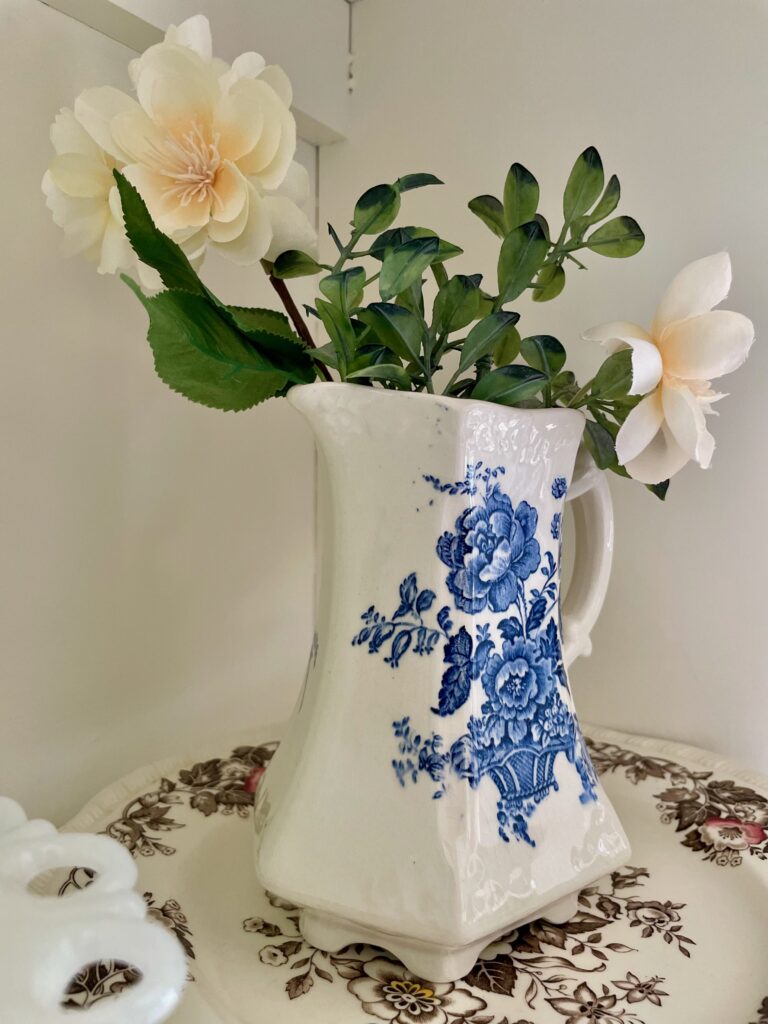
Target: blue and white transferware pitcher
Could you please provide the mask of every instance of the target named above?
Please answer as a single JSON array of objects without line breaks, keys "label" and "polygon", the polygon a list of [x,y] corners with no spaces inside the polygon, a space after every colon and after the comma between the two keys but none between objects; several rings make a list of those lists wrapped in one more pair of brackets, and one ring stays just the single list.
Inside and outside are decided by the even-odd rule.
[{"label": "blue and white transferware pitcher", "polygon": [[[261,784],[256,805],[256,873],[264,887],[300,906],[303,937],[324,951],[363,941],[392,951],[418,976],[437,982],[456,980],[469,972],[485,945],[536,916],[564,922],[575,910],[578,890],[626,862],[630,852],[626,836],[594,773],[574,709],[565,666],[589,647],[589,634],[605,594],[612,550],[612,517],[607,485],[595,468],[571,484],[584,421],[580,412],[561,409],[510,409],[493,404],[325,382],[296,387],[288,397],[314,428],[318,450],[318,524],[317,631],[304,688],[286,735]],[[578,558],[566,600],[560,601],[561,532],[565,502],[574,496]]]}]

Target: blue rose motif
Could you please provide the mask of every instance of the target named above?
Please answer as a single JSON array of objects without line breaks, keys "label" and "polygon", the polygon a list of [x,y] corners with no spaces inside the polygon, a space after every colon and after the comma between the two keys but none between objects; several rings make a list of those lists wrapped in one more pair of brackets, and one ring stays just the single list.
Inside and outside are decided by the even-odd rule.
[{"label": "blue rose motif", "polygon": [[560,538],[561,530],[561,513],[556,513],[552,518],[550,530],[553,539],[557,540]]},{"label": "blue rose motif", "polygon": [[446,533],[438,540],[437,554],[450,571],[446,582],[453,595],[457,608],[473,615],[488,607],[495,612],[504,612],[516,601],[518,582],[527,579],[539,566],[541,559],[540,548],[535,536],[538,520],[538,512],[524,500],[516,507],[496,484],[491,490],[482,504],[464,511],[455,522],[456,534]]},{"label": "blue rose motif", "polygon": [[553,482],[551,490],[552,494],[555,499],[563,498],[567,492],[567,480],[563,477],[556,477]]},{"label": "blue rose motif", "polygon": [[531,720],[538,719],[542,713],[542,708],[555,688],[555,679],[550,662],[542,656],[539,645],[523,639],[503,642],[501,655],[495,653],[489,657],[482,679],[482,685],[488,697],[481,710],[488,716],[487,727],[496,743],[503,743],[506,739],[517,742],[522,739],[528,731]]}]

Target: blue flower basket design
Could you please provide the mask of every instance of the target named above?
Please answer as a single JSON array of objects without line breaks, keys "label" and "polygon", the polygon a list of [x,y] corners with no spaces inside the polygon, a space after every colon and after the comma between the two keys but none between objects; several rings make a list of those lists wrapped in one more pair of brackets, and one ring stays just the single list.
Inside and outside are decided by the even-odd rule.
[{"label": "blue flower basket design", "polygon": [[[476,789],[487,777],[498,791],[497,818],[500,837],[507,842],[512,837],[535,846],[527,826],[535,810],[558,786],[554,769],[560,753],[576,769],[582,785],[580,800],[585,803],[596,799],[596,777],[576,721],[567,701],[568,687],[562,656],[558,624],[558,563],[550,549],[543,554],[537,536],[539,512],[525,500],[515,506],[500,484],[503,467],[489,468],[478,462],[469,468],[464,480],[446,484],[430,474],[424,478],[441,495],[481,497],[457,516],[453,532],[445,532],[436,542],[436,555],[447,568],[446,587],[458,612],[467,615],[489,612],[505,615],[495,623],[496,637],[487,623],[475,627],[474,637],[464,625],[455,629],[448,604],[431,617],[435,592],[419,588],[415,571],[400,584],[399,603],[391,617],[371,606],[361,615],[363,626],[352,641],[396,669],[407,652],[427,657],[441,646],[445,668],[433,713],[439,717],[454,716],[466,703],[474,687],[479,687],[484,697],[480,715],[467,718],[466,731],[447,749],[439,732],[423,736],[412,728],[410,715],[392,723],[399,754],[391,763],[401,787],[426,777],[437,786],[433,799],[444,796],[451,774]],[[568,491],[564,477],[556,477],[551,486],[552,497],[560,501]],[[559,542],[561,513],[556,512],[549,527],[552,539]]]}]

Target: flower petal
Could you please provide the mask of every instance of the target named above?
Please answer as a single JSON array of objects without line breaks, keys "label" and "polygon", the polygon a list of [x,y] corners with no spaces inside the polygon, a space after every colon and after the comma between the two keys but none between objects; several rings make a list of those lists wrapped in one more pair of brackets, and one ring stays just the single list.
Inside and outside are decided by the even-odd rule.
[{"label": "flower petal", "polygon": [[169,137],[146,113],[138,104],[133,108],[118,114],[112,119],[111,128],[114,141],[125,154],[130,162],[139,161],[152,164],[156,163]]},{"label": "flower petal", "polygon": [[581,337],[585,340],[603,343],[614,341],[623,341],[628,343],[632,340],[640,339],[651,342],[651,336],[640,326],[631,322],[613,321],[592,328],[582,333]]},{"label": "flower petal", "polygon": [[694,261],[682,269],[672,281],[661,300],[655,315],[652,330],[654,337],[659,338],[663,330],[676,321],[699,315],[712,309],[725,299],[730,288],[732,276],[730,258],[727,252],[722,252]]},{"label": "flower petal", "polygon": [[50,136],[51,142],[57,154],[76,153],[91,157],[98,160],[103,160],[104,154],[101,149],[77,120],[72,110],[68,108],[61,108],[50,128]]},{"label": "flower petal", "polygon": [[220,77],[219,82],[222,94],[226,95],[239,79],[255,79],[264,71],[266,64],[264,59],[260,54],[253,52],[247,52],[238,56],[224,74]]},{"label": "flower petal", "polygon": [[251,102],[259,104],[264,113],[264,120],[260,137],[250,152],[237,162],[240,168],[246,176],[256,176],[262,189],[275,190],[280,186],[285,178],[296,152],[296,128],[295,121],[287,106],[283,104],[269,85],[260,79],[239,81],[230,95],[242,92],[251,94]]},{"label": "flower petal", "polygon": [[226,223],[235,221],[242,213],[248,202],[248,182],[233,162],[226,161],[216,175],[213,215],[216,221]]},{"label": "flower petal", "polygon": [[206,61],[188,48],[162,43],[152,47],[141,56],[136,71],[136,89],[139,102],[149,116],[174,134],[181,134],[195,124],[203,130],[211,124],[214,107],[220,96],[217,76],[212,62]]},{"label": "flower petal", "polygon": [[119,161],[127,161],[128,157],[115,142],[111,129],[112,118],[125,111],[135,109],[138,105],[134,99],[118,89],[108,86],[85,89],[75,100],[74,109],[75,116],[95,142],[104,150]]},{"label": "flower petal", "polygon": [[228,258],[238,265],[251,265],[264,258],[272,240],[272,230],[268,211],[265,200],[259,195],[254,187],[248,184],[248,214],[241,233],[231,240],[221,242],[214,240],[211,229],[212,224],[209,228],[212,244]]},{"label": "flower petal", "polygon": [[310,192],[310,182],[308,170],[294,159],[290,165],[283,181],[275,193],[287,198],[300,207],[307,202]]},{"label": "flower petal", "polygon": [[626,463],[624,467],[632,478],[649,485],[658,484],[668,479],[680,470],[689,460],[687,453],[677,444],[668,426],[664,423],[652,441],[636,458]]},{"label": "flower petal", "polygon": [[165,34],[165,41],[171,43],[189,48],[205,59],[210,59],[212,55],[212,39],[210,25],[207,18],[203,14],[198,14],[187,19],[178,26],[170,25]]},{"label": "flower petal", "polygon": [[745,362],[754,339],[754,326],[747,317],[739,313],[722,310],[715,310],[672,324],[664,334],[660,344],[666,372],[685,380],[711,380],[734,371]]},{"label": "flower petal", "polygon": [[260,74],[260,79],[268,84],[287,107],[291,106],[293,98],[293,92],[291,82],[283,68],[277,65],[267,65]]},{"label": "flower petal", "polygon": [[661,357],[655,343],[649,334],[640,326],[629,322],[615,321],[592,328],[582,334],[583,340],[600,342],[611,355],[622,350],[631,349],[632,373],[632,385],[628,394],[635,395],[646,394],[654,389],[661,379],[663,367]]},{"label": "flower petal", "polygon": [[652,441],[661,426],[664,417],[660,394],[657,390],[643,399],[629,414],[619,430],[616,440],[616,452],[619,463],[624,466],[639,455]]},{"label": "flower petal", "polygon": [[206,226],[210,219],[210,201],[194,201],[183,205],[171,188],[177,183],[140,163],[126,165],[123,172],[128,180],[134,185],[144,200],[155,223],[159,230],[168,235],[185,232],[189,229],[196,229]]},{"label": "flower petal", "polygon": [[283,196],[271,195],[263,199],[272,230],[272,240],[265,257],[272,262],[283,252],[293,249],[312,254],[317,250],[317,235],[315,229],[304,212],[289,199]]},{"label": "flower petal", "polygon": [[662,405],[665,419],[673,436],[680,447],[690,458],[698,462],[702,468],[709,468],[715,445],[714,439],[706,428],[704,408],[692,391],[685,385],[666,381],[662,387]]},{"label": "flower petal", "polygon": [[54,158],[49,167],[51,177],[60,190],[69,196],[81,198],[106,198],[114,181],[107,167],[103,161],[77,153],[65,153]]},{"label": "flower petal", "polygon": [[213,129],[219,136],[218,148],[222,159],[237,161],[246,156],[257,146],[264,130],[265,113],[263,100],[259,93],[248,89],[236,91],[221,98],[215,109]]},{"label": "flower petal", "polygon": [[67,240],[65,248],[69,254],[83,253],[89,258],[93,258],[98,260],[101,242],[109,216],[109,208],[103,198],[74,198],[63,193],[54,182],[49,172],[45,173],[42,183],[42,190],[46,197],[46,204],[52,215],[55,224],[63,230]]}]

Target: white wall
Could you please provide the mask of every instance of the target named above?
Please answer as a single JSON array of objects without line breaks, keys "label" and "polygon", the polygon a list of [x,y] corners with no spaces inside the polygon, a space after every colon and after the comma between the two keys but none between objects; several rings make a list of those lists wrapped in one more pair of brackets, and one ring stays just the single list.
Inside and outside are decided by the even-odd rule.
[{"label": "white wall", "polygon": [[448,185],[404,198],[405,222],[427,223],[467,250],[455,269],[494,274],[493,239],[464,206],[469,198],[483,192],[499,193],[507,166],[517,159],[539,176],[546,212],[557,220],[565,177],[575,156],[588,144],[598,145],[608,169],[619,173],[624,189],[623,211],[638,217],[649,239],[642,254],[628,262],[589,258],[590,272],[573,274],[565,293],[555,303],[523,309],[525,333],[551,332],[567,343],[584,378],[599,356],[577,340],[580,329],[614,318],[648,322],[662,287],[686,261],[725,248],[731,250],[736,282],[728,305],[753,317],[759,337],[747,368],[726,382],[732,397],[721,403],[714,466],[707,474],[691,467],[674,481],[665,506],[637,485],[615,479],[617,542],[614,577],[606,608],[594,636],[595,654],[573,670],[578,702],[583,717],[631,731],[670,736],[717,749],[768,770],[764,585],[768,567],[764,525],[768,511],[768,453],[764,410],[768,364],[764,226],[768,221],[768,77],[765,73],[768,6],[758,0],[643,0],[366,0],[353,9],[358,87],[354,97],[350,140],[324,152],[321,179],[322,218],[344,225],[356,196],[368,186],[410,171],[433,171]]},{"label": "white wall", "polygon": [[[290,711],[311,638],[312,442],[298,415],[281,401],[238,415],[203,409],[171,393],[154,375],[143,310],[118,279],[99,277],[90,263],[61,257],[62,238],[45,207],[39,181],[51,156],[47,129],[57,110],[88,85],[111,84],[126,88],[129,50],[34,0],[3,0],[0,10],[0,120],[4,151],[2,185],[3,248],[0,252],[0,307],[3,311],[0,386],[0,478],[2,482],[0,649],[0,791],[20,799],[30,812],[63,821],[93,793],[126,771],[210,736],[243,731],[248,724],[283,719]],[[274,305],[274,297],[259,268],[244,271],[211,259],[206,278],[228,301]],[[314,173],[315,148],[302,145],[298,154]],[[244,35],[242,49],[255,44]]]}]

